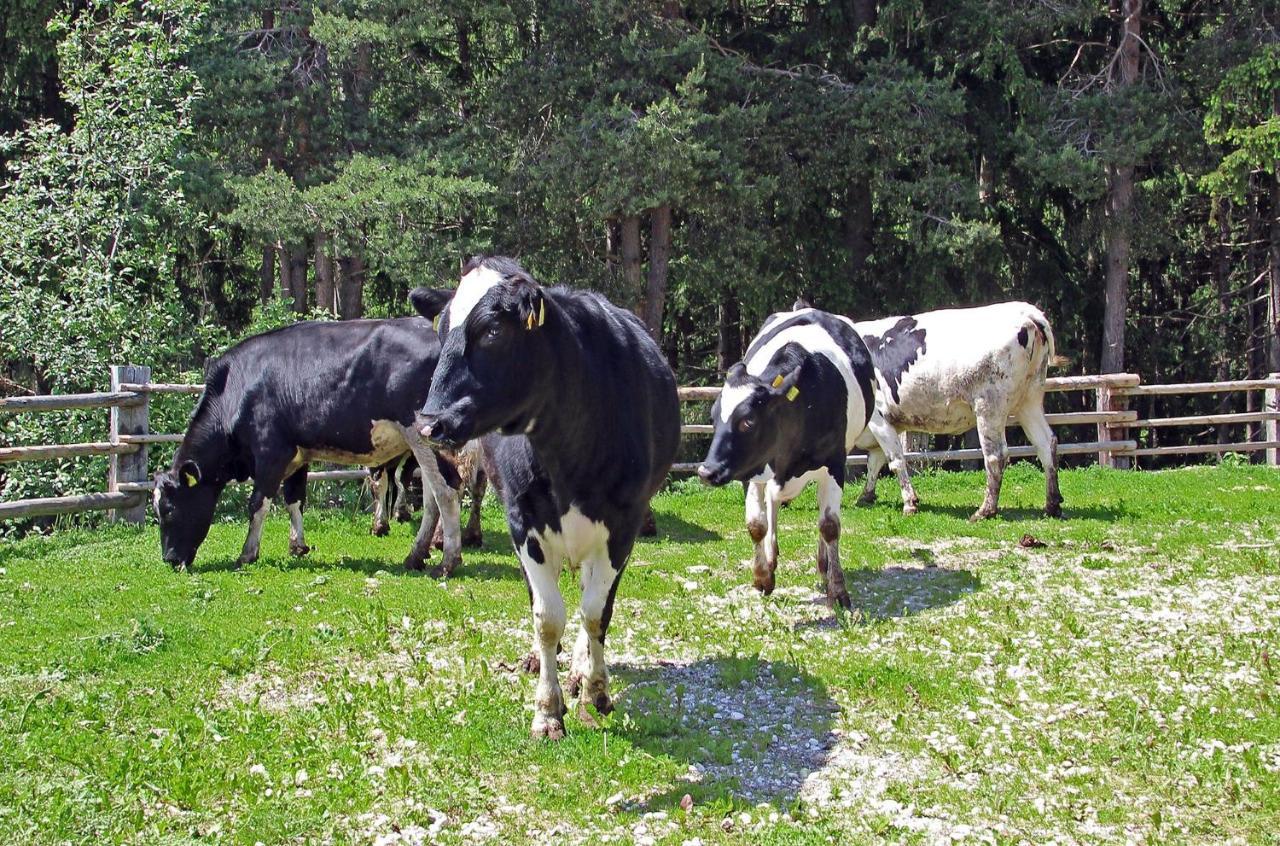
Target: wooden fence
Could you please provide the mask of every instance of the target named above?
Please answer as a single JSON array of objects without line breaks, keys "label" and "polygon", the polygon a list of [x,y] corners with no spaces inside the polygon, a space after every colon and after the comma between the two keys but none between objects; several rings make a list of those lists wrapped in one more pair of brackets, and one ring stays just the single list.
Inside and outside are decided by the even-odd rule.
[{"label": "wooden fence", "polygon": [[[1280,416],[1280,375],[1257,380],[1155,385],[1143,385],[1136,373],[1048,378],[1046,387],[1049,392],[1093,392],[1095,410],[1047,414],[1051,426],[1093,426],[1094,440],[1072,441],[1059,436],[1059,456],[1096,455],[1100,465],[1125,468],[1145,456],[1205,454],[1266,450],[1266,464],[1280,465],[1280,435],[1276,429]],[[0,502],[0,521],[99,510],[113,511],[115,519],[140,524],[145,518],[148,494],[153,486],[148,473],[148,446],[181,442],[182,434],[152,433],[149,428],[150,397],[155,394],[200,394],[204,385],[152,383],[150,368],[143,366],[112,366],[109,391],[96,393],[0,398],[0,413],[45,413],[76,409],[109,409],[108,440],[101,442],[0,448],[0,463],[109,455],[107,490],[102,493]],[[1265,391],[1263,411],[1143,419],[1127,405],[1133,397],[1239,392]],[[1249,424],[1263,423],[1263,439],[1221,443],[1140,447],[1133,432],[1163,427]],[[982,458],[979,449],[907,450],[908,461],[944,463]],[[367,474],[363,469],[310,472],[309,480],[323,481],[363,480]],[[714,401],[720,387],[681,387],[678,394],[682,402]],[[707,424],[686,424],[681,428],[684,435],[708,435],[714,427]],[[1010,458],[1035,457],[1032,446],[1015,446],[1008,449]],[[678,473],[693,472],[697,463],[677,463],[671,470]],[[850,464],[865,464],[865,455],[850,455]]]}]

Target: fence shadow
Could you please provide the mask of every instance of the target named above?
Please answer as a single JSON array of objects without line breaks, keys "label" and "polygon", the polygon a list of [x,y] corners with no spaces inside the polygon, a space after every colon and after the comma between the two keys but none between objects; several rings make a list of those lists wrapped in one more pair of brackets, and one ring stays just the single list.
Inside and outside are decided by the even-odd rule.
[{"label": "fence shadow", "polygon": [[700,804],[720,800],[793,804],[806,780],[825,765],[838,739],[833,731],[840,710],[820,680],[790,663],[722,655],[688,664],[661,661],[654,665],[614,665],[611,669],[618,708],[610,730],[654,755],[670,757],[697,769],[668,789],[639,801],[634,807],[647,811],[676,810],[686,792]]}]

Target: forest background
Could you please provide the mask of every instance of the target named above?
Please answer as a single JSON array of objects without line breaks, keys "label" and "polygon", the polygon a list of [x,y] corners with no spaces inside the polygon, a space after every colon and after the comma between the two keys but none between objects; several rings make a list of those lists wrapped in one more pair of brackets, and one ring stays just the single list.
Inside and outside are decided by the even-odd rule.
[{"label": "forest background", "polygon": [[[7,0],[0,24],[0,395],[103,389],[109,363],[147,363],[162,381],[198,380],[205,359],[245,335],[300,318],[404,315],[411,286],[453,284],[462,259],[477,252],[514,254],[543,281],[599,289],[646,320],[683,384],[714,384],[767,314],[800,297],[857,319],[1020,297],[1041,305],[1054,323],[1065,373],[1136,371],[1148,382],[1247,378],[1280,370],[1280,9],[1265,0],[843,0],[839,2],[483,0],[279,0],[272,2]],[[0,480],[5,498],[100,489],[101,467],[8,465]],[[101,412],[3,420],[0,444],[101,438]]]}]

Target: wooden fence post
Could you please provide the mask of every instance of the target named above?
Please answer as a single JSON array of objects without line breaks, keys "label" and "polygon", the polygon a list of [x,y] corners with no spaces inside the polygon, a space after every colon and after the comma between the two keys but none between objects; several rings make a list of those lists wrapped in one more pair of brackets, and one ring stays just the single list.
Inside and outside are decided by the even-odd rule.
[{"label": "wooden fence post", "polygon": [[[1103,412],[1128,410],[1128,396],[1116,393],[1114,386],[1108,382],[1104,382],[1095,389],[1097,397],[1097,411]],[[1101,442],[1127,439],[1128,425],[1123,423],[1117,425],[1107,422],[1098,422],[1097,427],[1097,440]],[[1098,462],[1100,466],[1118,469],[1129,469],[1133,460],[1129,455],[1118,455],[1108,450],[1098,450]]]},{"label": "wooden fence post", "polygon": [[[1269,387],[1265,389],[1263,407],[1265,412],[1280,413],[1280,390],[1276,387]],[[1263,425],[1264,440],[1274,442],[1280,440],[1280,421],[1273,419],[1265,420]],[[1280,466],[1280,449],[1274,447],[1266,448],[1266,463],[1274,467]],[[1280,372],[1270,374],[1268,378],[1272,380],[1280,379]]]},{"label": "wooden fence post", "polygon": [[[110,412],[109,441],[114,445],[121,444],[121,435],[141,435],[149,433],[149,393],[144,393],[142,402],[134,405],[111,407]],[[148,446],[141,443],[137,451],[129,454],[112,454],[109,465],[108,492],[118,493],[120,483],[148,481]],[[111,366],[111,392],[121,391],[121,383],[150,383],[151,371],[148,366]],[[126,508],[116,509],[111,512],[113,519],[139,525],[145,523],[147,498],[139,493],[136,498],[137,504]]]}]

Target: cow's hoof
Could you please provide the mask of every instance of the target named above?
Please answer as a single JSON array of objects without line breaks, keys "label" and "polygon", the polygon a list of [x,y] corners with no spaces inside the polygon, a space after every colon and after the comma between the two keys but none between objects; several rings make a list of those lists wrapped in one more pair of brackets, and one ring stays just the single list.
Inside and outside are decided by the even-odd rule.
[{"label": "cow's hoof", "polygon": [[241,567],[256,562],[258,556],[256,553],[251,555],[242,554],[236,559],[235,564],[236,567]]},{"label": "cow's hoof", "polygon": [[564,719],[537,714],[532,722],[531,735],[534,739],[543,739],[555,741],[562,740],[565,736]]},{"label": "cow's hoof", "polygon": [[371,534],[376,537],[382,537],[388,535],[390,531],[390,527],[388,523],[384,522],[375,522],[371,528]]},{"label": "cow's hoof", "polygon": [[596,710],[601,715],[609,715],[614,709],[614,705],[612,700],[607,691],[599,691],[593,698],[592,703]]},{"label": "cow's hoof", "polygon": [[995,509],[988,510],[984,509],[980,509],[969,517],[969,522],[976,523],[994,517],[997,512]]},{"label": "cow's hoof", "polygon": [[918,500],[904,502],[902,511],[904,515],[913,515],[918,513]]},{"label": "cow's hoof", "polygon": [[1062,506],[1061,502],[1055,503],[1047,504],[1045,508],[1045,515],[1051,518],[1062,519],[1063,517]]},{"label": "cow's hoof", "polygon": [[415,555],[411,553],[404,561],[403,565],[406,570],[418,572],[425,569],[425,557]]},{"label": "cow's hoof", "polygon": [[776,580],[771,574],[768,578],[755,577],[753,583],[755,588],[765,596],[770,596],[776,586]]},{"label": "cow's hoof", "polygon": [[877,495],[873,490],[868,492],[864,491],[863,495],[860,495],[857,501],[857,505],[870,505],[876,503]]},{"label": "cow's hoof", "polygon": [[396,521],[402,523],[412,522],[413,518],[413,513],[406,509],[402,509],[396,512]]},{"label": "cow's hoof", "polygon": [[483,544],[483,535],[481,530],[469,531],[464,532],[461,538],[461,546],[468,548],[480,548]]},{"label": "cow's hoof", "polygon": [[529,674],[536,674],[540,673],[541,664],[539,655],[536,651],[531,651],[518,662],[517,667],[523,672]]},{"label": "cow's hoof", "polygon": [[829,598],[832,608],[838,606],[846,610],[850,610],[852,606],[851,599],[847,591],[842,589]]},{"label": "cow's hoof", "polygon": [[657,528],[655,518],[653,513],[650,509],[646,515],[639,532],[640,536],[649,537],[653,537],[657,535]]},{"label": "cow's hoof", "polygon": [[299,543],[291,541],[289,548],[290,554],[296,557],[301,557],[306,555],[312,550],[306,543]]},{"label": "cow's hoof", "polygon": [[566,679],[565,691],[570,699],[577,699],[580,695],[582,689],[583,675],[576,671],[572,671]]},{"label": "cow's hoof", "polygon": [[453,574],[461,564],[461,556],[456,554],[453,556],[447,556],[442,560],[440,564],[432,568],[430,574],[434,579],[447,578]]}]

